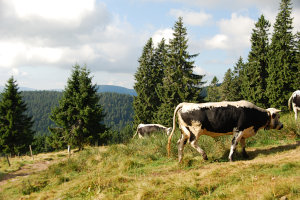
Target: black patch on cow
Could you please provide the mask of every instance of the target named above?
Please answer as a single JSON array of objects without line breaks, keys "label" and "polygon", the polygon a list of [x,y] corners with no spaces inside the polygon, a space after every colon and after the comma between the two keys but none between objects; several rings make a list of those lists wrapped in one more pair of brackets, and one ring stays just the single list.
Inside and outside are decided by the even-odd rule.
[{"label": "black patch on cow", "polygon": [[235,128],[235,130],[242,131],[252,126],[253,126],[255,131],[267,124],[269,117],[267,111],[260,109],[245,107],[238,107],[229,105],[222,107],[205,107],[201,108],[187,112],[180,112],[182,118],[184,122],[191,126],[193,121],[197,121],[201,123],[202,127],[201,128],[211,132],[220,133],[225,133],[232,132]]},{"label": "black patch on cow", "polygon": [[[196,138],[194,134],[192,133],[194,132],[192,132],[188,129],[190,133],[190,136],[189,141],[191,142],[195,140]],[[188,128],[188,127],[187,126],[187,128]]]},{"label": "black patch on cow", "polygon": [[232,145],[234,145],[236,141],[236,135],[234,135],[232,141]]},{"label": "black patch on cow", "polygon": [[300,95],[296,95],[295,98],[294,96],[292,100],[293,102],[296,106],[296,107],[300,107]]}]

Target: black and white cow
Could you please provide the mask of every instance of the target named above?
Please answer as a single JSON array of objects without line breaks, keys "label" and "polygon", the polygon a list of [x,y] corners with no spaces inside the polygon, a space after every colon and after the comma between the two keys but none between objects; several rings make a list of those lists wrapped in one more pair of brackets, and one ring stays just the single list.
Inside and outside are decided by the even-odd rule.
[{"label": "black and white cow", "polygon": [[137,130],[134,136],[133,135],[133,139],[138,133],[139,137],[139,138],[143,138],[144,136],[148,136],[152,133],[155,132],[162,131],[166,133],[168,136],[171,132],[172,128],[168,128],[162,125],[158,124],[139,124],[137,128]]},{"label": "black and white cow", "polygon": [[300,90],[298,90],[294,92],[293,93],[289,99],[288,102],[289,109],[291,109],[292,106],[294,113],[295,111],[295,120],[297,120],[297,111],[300,111]]},{"label": "black and white cow", "polygon": [[283,128],[283,124],[279,120],[279,112],[281,111],[274,108],[262,109],[247,101],[228,102],[224,102],[208,103],[197,104],[195,103],[182,103],[177,106],[174,112],[173,121],[173,129],[168,139],[168,155],[170,155],[170,151],[171,139],[176,127],[176,114],[178,117],[178,122],[181,133],[181,137],[178,141],[178,154],[179,162],[182,161],[184,146],[187,142],[201,154],[206,161],[207,159],[207,155],[197,144],[198,136],[205,135],[214,137],[224,135],[233,135],[232,143],[229,156],[229,160],[232,161],[232,156],[239,141],[243,149],[243,157],[249,157],[245,150],[245,139],[256,134],[257,131],[262,128],[271,129],[279,129]]}]

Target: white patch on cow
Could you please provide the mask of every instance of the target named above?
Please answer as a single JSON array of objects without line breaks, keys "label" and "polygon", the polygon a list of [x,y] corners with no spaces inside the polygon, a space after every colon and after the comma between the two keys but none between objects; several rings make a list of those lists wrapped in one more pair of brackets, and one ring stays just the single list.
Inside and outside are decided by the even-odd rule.
[{"label": "white patch on cow", "polygon": [[218,107],[222,107],[233,106],[238,108],[239,107],[253,108],[258,110],[265,111],[265,109],[263,109],[247,101],[242,100],[240,101],[231,102],[229,101],[216,102],[202,103],[181,103],[180,106],[182,106],[182,113],[191,112],[195,110],[198,110],[202,108],[210,108],[210,109]]},{"label": "white patch on cow", "polygon": [[292,95],[292,97],[296,97],[296,95],[299,95],[300,97],[300,90],[295,91]]},{"label": "white patch on cow", "polygon": [[149,127],[154,126],[162,128],[167,128],[165,126],[158,124],[139,124],[138,127],[140,128],[144,127],[148,127],[151,126]]}]

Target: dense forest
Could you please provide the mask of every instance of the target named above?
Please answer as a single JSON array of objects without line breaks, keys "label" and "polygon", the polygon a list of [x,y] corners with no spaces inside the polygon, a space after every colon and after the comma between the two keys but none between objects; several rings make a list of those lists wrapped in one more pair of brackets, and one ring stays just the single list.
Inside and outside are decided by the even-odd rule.
[{"label": "dense forest", "polygon": [[[27,114],[32,117],[34,122],[33,129],[39,135],[49,134],[48,127],[55,124],[50,120],[49,116],[53,108],[58,105],[58,101],[62,96],[62,92],[52,91],[23,91],[22,93],[23,99],[27,105]],[[119,130],[121,129],[133,120],[133,107],[132,109],[133,96],[124,94],[112,93],[107,92],[105,93],[99,93],[100,97],[100,101],[99,103],[103,106],[104,112],[106,115],[104,119],[104,124],[109,127],[115,130]]]},{"label": "dense forest", "polygon": [[[295,90],[299,89],[300,77],[300,65],[299,61],[300,53],[300,34],[298,30],[293,30],[292,5],[290,0],[282,0],[280,4],[280,8],[273,27],[273,34],[269,31],[271,24],[262,14],[253,26],[250,39],[251,47],[246,61],[240,56],[235,65],[227,70],[221,84],[216,76],[212,80],[206,91],[204,91],[204,75],[199,75],[192,73],[195,66],[195,59],[199,54],[189,54],[187,30],[183,23],[182,16],[176,21],[173,27],[173,38],[167,43],[164,38],[156,47],[151,37],[146,43],[139,59],[139,66],[135,74],[135,83],[134,88],[137,93],[133,103],[134,111],[134,124],[145,123],[159,123],[168,126],[172,126],[172,121],[173,111],[179,103],[183,102],[230,101],[247,100],[262,108],[269,108],[271,107],[283,110],[287,110],[287,103],[290,96]],[[206,98],[202,95],[204,93],[208,94]]]}]

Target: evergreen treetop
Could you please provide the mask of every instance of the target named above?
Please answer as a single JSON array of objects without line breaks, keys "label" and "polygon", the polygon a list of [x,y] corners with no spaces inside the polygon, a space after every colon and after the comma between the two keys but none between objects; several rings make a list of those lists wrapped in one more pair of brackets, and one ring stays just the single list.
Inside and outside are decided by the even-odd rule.
[{"label": "evergreen treetop", "polygon": [[243,78],[243,83],[246,88],[243,92],[245,99],[259,106],[264,107],[268,107],[268,99],[266,95],[266,90],[267,84],[266,80],[268,76],[267,70],[268,66],[268,55],[269,47],[268,32],[270,24],[264,17],[262,14],[257,23],[255,23],[255,27],[252,32],[251,39],[251,49],[248,55],[248,62],[245,67],[246,74]]},{"label": "evergreen treetop", "polygon": [[160,109],[158,110],[157,117],[160,122],[165,125],[170,125],[172,122],[172,118],[173,112],[175,108],[179,103],[184,102],[197,102],[204,101],[200,95],[204,82],[202,81],[203,75],[197,75],[193,73],[194,66],[195,60],[191,60],[199,54],[189,54],[187,50],[188,48],[188,44],[187,33],[186,29],[183,25],[183,21],[182,17],[179,17],[174,26],[173,29],[174,30],[173,37],[169,42],[167,55],[165,64],[166,68],[164,72],[164,76],[163,80],[162,87],[160,87],[160,96],[162,103]]},{"label": "evergreen treetop", "polygon": [[97,93],[96,86],[92,84],[92,77],[88,76],[91,74],[85,67],[81,68],[77,63],[73,68],[71,78],[68,79],[67,85],[63,93],[63,97],[59,101],[59,105],[53,109],[51,114],[50,119],[55,122],[58,127],[53,127],[49,128],[54,138],[60,139],[65,143],[76,146],[81,150],[85,144],[90,144],[95,141],[99,141],[99,144],[107,142],[104,134],[106,127],[102,123],[104,116],[103,110],[99,102],[99,97]]},{"label": "evergreen treetop", "polygon": [[32,118],[26,115],[27,106],[22,99],[21,92],[18,91],[18,86],[16,82],[12,76],[8,81],[2,94],[2,98],[0,104],[0,151],[4,153],[10,153],[14,155],[20,153],[24,153],[28,150],[28,146],[33,141],[34,131],[32,131],[32,127],[33,123]]},{"label": "evergreen treetop", "polygon": [[269,103],[271,107],[275,107],[281,109],[286,109],[286,103],[292,91],[293,91],[298,87],[294,80],[300,79],[296,77],[299,72],[298,71],[297,63],[295,54],[294,43],[295,45],[294,36],[292,33],[292,22],[291,11],[292,9],[290,0],[282,0],[280,6],[280,10],[276,18],[276,21],[274,25],[274,31],[272,36],[270,48],[269,53],[268,67],[267,72],[268,72],[267,85],[266,93],[269,99]]}]

